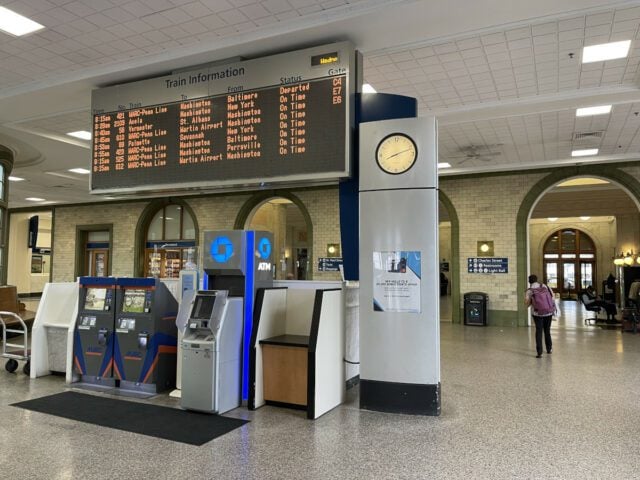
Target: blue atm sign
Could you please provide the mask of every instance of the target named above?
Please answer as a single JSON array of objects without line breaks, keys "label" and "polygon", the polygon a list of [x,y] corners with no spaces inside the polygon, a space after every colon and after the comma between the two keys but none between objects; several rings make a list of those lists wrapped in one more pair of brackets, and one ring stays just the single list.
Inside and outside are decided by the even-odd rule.
[{"label": "blue atm sign", "polygon": [[215,238],[211,244],[210,251],[210,255],[216,262],[220,263],[224,263],[228,261],[232,256],[234,252],[233,244],[229,238],[225,236],[220,236]]}]

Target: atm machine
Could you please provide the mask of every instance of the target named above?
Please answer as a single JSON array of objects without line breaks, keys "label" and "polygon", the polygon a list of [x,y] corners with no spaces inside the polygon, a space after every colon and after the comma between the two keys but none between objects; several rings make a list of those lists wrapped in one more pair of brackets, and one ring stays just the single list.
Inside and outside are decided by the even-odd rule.
[{"label": "atm machine", "polygon": [[228,297],[228,291],[198,291],[193,298],[181,343],[182,357],[182,389],[181,404],[182,408],[220,414],[240,406],[242,402],[241,389],[243,318],[243,299],[239,297]]},{"label": "atm machine", "polygon": [[114,375],[119,381],[120,389],[149,394],[153,394],[175,386],[176,372],[177,332],[175,322],[178,306],[176,300],[165,284],[155,278],[117,278],[116,299],[114,361]]},{"label": "atm machine", "polygon": [[242,395],[243,400],[248,398],[248,386],[249,352],[253,315],[253,305],[257,289],[271,287],[273,283],[273,236],[270,232],[235,230],[225,231],[204,231],[203,272],[203,289],[208,290],[223,290],[228,291],[228,298],[241,297],[243,301],[243,315],[244,323],[243,346]]},{"label": "atm machine", "polygon": [[114,310],[116,279],[111,277],[79,277],[79,296],[78,313],[74,335],[73,356],[73,371],[81,383],[110,388],[115,387],[115,381],[112,377],[112,372],[114,361],[113,357],[115,308]]}]

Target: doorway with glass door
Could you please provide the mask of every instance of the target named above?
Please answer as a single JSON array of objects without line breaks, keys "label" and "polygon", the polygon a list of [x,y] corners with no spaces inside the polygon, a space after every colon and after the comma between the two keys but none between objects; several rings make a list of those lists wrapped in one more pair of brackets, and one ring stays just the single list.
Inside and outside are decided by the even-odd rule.
[{"label": "doorway with glass door", "polygon": [[596,264],[596,251],[594,242],[587,234],[577,229],[568,228],[557,231],[550,235],[544,246],[544,281],[563,299],[576,299],[579,292],[591,285],[595,286]]}]

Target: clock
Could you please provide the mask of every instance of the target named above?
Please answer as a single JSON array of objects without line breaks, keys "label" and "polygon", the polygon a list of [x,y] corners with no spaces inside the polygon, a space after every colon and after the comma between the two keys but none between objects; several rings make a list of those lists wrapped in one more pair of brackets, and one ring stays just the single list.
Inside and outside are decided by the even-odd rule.
[{"label": "clock", "polygon": [[395,175],[404,173],[410,169],[415,163],[417,156],[417,147],[413,139],[407,135],[402,133],[392,133],[381,140],[376,149],[376,160],[378,165],[384,172]]}]

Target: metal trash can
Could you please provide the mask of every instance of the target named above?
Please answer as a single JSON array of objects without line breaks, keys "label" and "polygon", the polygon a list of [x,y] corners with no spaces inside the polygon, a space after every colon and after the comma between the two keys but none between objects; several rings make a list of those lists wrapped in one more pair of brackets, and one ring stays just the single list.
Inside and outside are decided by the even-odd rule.
[{"label": "metal trash can", "polygon": [[487,326],[487,312],[488,294],[481,292],[469,292],[464,294],[464,324],[466,325]]}]

